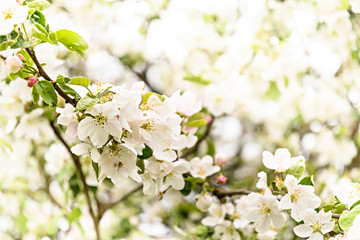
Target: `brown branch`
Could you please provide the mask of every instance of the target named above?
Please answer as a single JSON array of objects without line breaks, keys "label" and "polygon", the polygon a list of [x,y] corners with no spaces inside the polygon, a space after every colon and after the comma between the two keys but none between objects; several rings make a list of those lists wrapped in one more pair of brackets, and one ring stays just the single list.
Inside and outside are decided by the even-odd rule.
[{"label": "brown branch", "polygon": [[56,82],[51,79],[45,71],[40,63],[37,58],[35,53],[33,49],[29,48],[25,48],[25,49],[37,67],[40,76],[41,76],[46,80],[51,82],[53,84],[54,88],[62,98],[64,98],[66,102],[71,104],[74,106],[76,106],[77,101],[74,99],[69,97],[59,86]]},{"label": "brown branch", "polygon": [[0,54],[0,58],[5,61],[6,59],[6,57],[5,57],[1,55]]},{"label": "brown branch", "polygon": [[202,142],[209,136],[212,126],[213,126],[214,118],[215,117],[211,116],[212,118],[210,122],[211,123],[208,123],[206,131],[202,137],[198,139],[198,140],[194,146],[180,156],[180,158],[185,158],[189,156],[191,154],[196,151]]},{"label": "brown branch", "polygon": [[88,186],[86,182],[85,176],[83,172],[81,163],[79,157],[71,152],[71,149],[62,136],[59,130],[55,125],[54,122],[50,121],[50,125],[53,130],[53,131],[58,138],[63,144],[67,150],[69,152],[76,167],[77,172],[79,176],[83,186],[85,196],[89,210],[90,215],[92,218],[94,225],[96,233],[97,238],[95,239],[99,240],[101,239],[100,234],[99,225],[101,218],[95,215],[90,197]]},{"label": "brown branch", "polygon": [[103,212],[101,212],[102,215],[104,211],[105,212],[108,209],[112,208],[118,204],[124,201],[130,197],[132,195],[141,189],[142,189],[143,185],[139,185],[139,186],[130,191],[123,196],[119,199],[118,200],[111,203],[103,203],[101,204],[103,208],[102,209]]}]

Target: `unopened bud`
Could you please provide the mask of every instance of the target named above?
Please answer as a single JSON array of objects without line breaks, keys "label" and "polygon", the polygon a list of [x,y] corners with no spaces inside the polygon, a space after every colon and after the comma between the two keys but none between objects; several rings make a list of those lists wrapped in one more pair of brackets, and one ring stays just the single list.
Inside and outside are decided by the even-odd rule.
[{"label": "unopened bud", "polygon": [[37,84],[37,79],[35,78],[29,78],[27,81],[27,85],[28,87],[32,87],[35,86],[36,82]]},{"label": "unopened bud", "polygon": [[19,57],[17,56],[10,56],[5,60],[6,68],[12,73],[16,73],[22,68],[23,64],[23,63]]},{"label": "unopened bud", "polygon": [[227,158],[222,154],[216,154],[215,159],[215,164],[219,166],[220,166],[224,165],[227,161]]},{"label": "unopened bud", "polygon": [[17,56],[21,61],[25,61],[26,60],[24,56],[22,54],[18,54]]},{"label": "unopened bud", "polygon": [[212,203],[212,197],[208,194],[206,194],[201,196],[197,199],[196,203],[196,207],[203,212],[206,212],[208,210]]},{"label": "unopened bud", "polygon": [[226,184],[227,178],[225,176],[221,175],[222,176],[218,176],[217,180],[219,184],[223,185]]},{"label": "unopened bud", "polygon": [[208,124],[212,122],[213,118],[210,116],[205,116],[204,119]]}]

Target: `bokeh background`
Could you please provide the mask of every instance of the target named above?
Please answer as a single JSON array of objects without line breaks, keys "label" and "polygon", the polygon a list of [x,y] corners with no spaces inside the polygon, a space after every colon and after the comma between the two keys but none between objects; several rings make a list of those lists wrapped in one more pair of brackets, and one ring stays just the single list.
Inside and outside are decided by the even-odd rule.
[{"label": "bokeh background", "polygon": [[[45,68],[50,75],[85,76],[91,79],[117,84],[145,81],[148,90],[169,95],[179,89],[194,91],[207,109],[215,118],[210,138],[199,146],[197,155],[222,154],[229,159],[224,168],[230,188],[254,188],[257,172],[262,169],[261,155],[264,150],[273,151],[279,147],[286,147],[295,155],[304,155],[307,160],[308,174],[316,174],[317,192],[326,202],[333,199],[332,194],[345,183],[359,179],[360,147],[359,123],[360,85],[360,37],[360,0],[352,0],[142,0],[109,1],[99,0],[53,0],[51,7],[43,11],[52,31],[64,28],[77,32],[86,39],[90,47],[87,62],[63,47],[44,44],[36,47],[38,58],[47,64]],[[94,231],[73,167],[66,150],[52,135],[47,122],[39,116],[44,112],[27,112],[26,105],[30,91],[24,81],[16,80],[7,85],[1,82],[0,177],[0,239],[44,240],[53,239],[94,239]],[[187,234],[189,239],[196,239],[199,223],[204,216],[193,204],[194,195],[184,198],[180,193],[168,192],[161,201],[137,193],[107,213],[101,223],[104,239],[184,239]],[[108,181],[98,186],[89,159],[86,163],[87,181],[94,186],[100,198],[106,200],[117,199],[136,185],[130,181],[120,188],[115,188]],[[257,239],[294,239],[290,229],[281,233],[272,231]],[[3,59],[0,59],[0,80],[7,77]],[[4,57],[13,54],[9,51],[0,54]]]}]

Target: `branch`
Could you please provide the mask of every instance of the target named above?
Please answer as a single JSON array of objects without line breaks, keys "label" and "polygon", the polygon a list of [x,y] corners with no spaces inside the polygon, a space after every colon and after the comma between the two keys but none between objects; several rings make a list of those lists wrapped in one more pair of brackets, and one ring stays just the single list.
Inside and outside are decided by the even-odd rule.
[{"label": "branch", "polygon": [[97,217],[94,212],[92,205],[88,188],[88,186],[86,182],[85,176],[82,170],[82,166],[79,157],[71,152],[71,149],[62,136],[59,130],[55,125],[53,121],[50,121],[51,129],[52,127],[53,131],[58,138],[63,144],[67,150],[69,152],[76,167],[77,172],[80,177],[84,190],[85,196],[89,210],[89,212],[93,220],[95,228],[97,239],[98,240],[100,240],[99,221],[100,223],[101,218]]},{"label": "branch", "polygon": [[33,49],[29,48],[25,48],[25,49],[37,67],[40,76],[41,76],[46,80],[51,82],[53,84],[54,88],[62,98],[64,98],[66,102],[71,104],[75,107],[77,102],[76,100],[71,98],[60,88],[56,82],[51,79],[45,71],[40,63],[37,58]]},{"label": "branch", "polygon": [[108,209],[112,208],[123,201],[124,201],[130,197],[132,195],[141,189],[142,189],[143,185],[142,184],[140,185],[127,193],[119,199],[118,200],[111,203],[102,203],[104,213],[107,209]]},{"label": "branch", "polygon": [[0,58],[5,61],[6,59],[6,57],[5,57],[1,55],[0,54]]},{"label": "branch", "polygon": [[181,155],[180,158],[185,158],[187,157],[194,152],[195,152],[200,145],[209,135],[214,121],[214,117],[212,115],[212,119],[210,123],[208,123],[206,131],[202,137],[198,139],[198,140],[195,145],[186,152]]}]

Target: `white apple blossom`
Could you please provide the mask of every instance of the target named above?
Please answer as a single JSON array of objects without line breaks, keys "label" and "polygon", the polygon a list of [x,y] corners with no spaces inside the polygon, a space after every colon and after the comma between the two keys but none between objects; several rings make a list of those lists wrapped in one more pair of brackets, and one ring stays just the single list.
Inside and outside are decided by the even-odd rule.
[{"label": "white apple blossom", "polygon": [[163,173],[166,177],[163,185],[165,189],[171,186],[173,188],[177,190],[180,190],[184,188],[185,184],[183,174],[189,172],[190,168],[190,165],[188,161],[181,159],[180,160],[173,162],[163,162],[160,167]]},{"label": "white apple blossom", "polygon": [[304,224],[299,225],[295,227],[294,228],[294,233],[298,236],[304,238],[320,240],[324,239],[323,238],[323,234],[325,234],[329,232],[334,228],[335,222],[331,220],[332,213],[330,212],[325,213],[323,209],[319,212],[318,213],[313,209],[307,209],[302,212],[302,218],[304,222]]},{"label": "white apple blossom", "polygon": [[212,203],[213,202],[212,198],[209,194],[206,194],[199,196],[197,200],[196,201],[196,207],[203,212],[206,212],[208,210]]},{"label": "white apple blossom", "polygon": [[263,154],[263,163],[267,168],[272,169],[278,172],[283,172],[287,170],[294,162],[304,158],[301,156],[291,158],[291,154],[290,153],[287,149],[283,148],[280,148],[275,151],[275,155],[268,151],[264,151]]},{"label": "white apple blossom", "polygon": [[210,215],[202,219],[201,223],[204,225],[212,227],[219,224],[223,223],[227,210],[225,205],[220,204],[216,202],[213,202],[208,211]]},{"label": "white apple blossom", "polygon": [[233,226],[231,221],[225,220],[224,222],[216,226],[215,227],[214,239],[229,240],[241,240],[241,237],[239,233],[234,226]]},{"label": "white apple blossom", "polygon": [[346,236],[346,240],[356,240],[360,239],[360,215],[359,215],[357,216],[356,216],[351,227],[348,232]]},{"label": "white apple blossom", "polygon": [[314,209],[320,206],[321,202],[321,199],[315,195],[313,186],[301,185],[298,184],[298,180],[292,175],[287,175],[284,184],[289,192],[280,200],[280,209],[291,209],[291,217],[298,222],[302,220],[301,214],[304,210],[309,208]]},{"label": "white apple blossom", "polygon": [[108,102],[103,104],[98,104],[91,108],[85,111],[87,114],[91,114],[91,116],[88,116],[81,120],[78,126],[78,135],[81,141],[85,139],[85,138],[90,137],[91,142],[96,146],[99,147],[104,145],[108,139],[109,134],[113,136],[117,139],[121,137],[124,128],[130,130],[126,120],[118,118],[119,111],[116,106],[113,102]]},{"label": "white apple blossom", "polygon": [[177,90],[170,98],[170,99],[176,106],[177,111],[187,117],[191,116],[200,111],[202,106],[201,101],[197,101],[197,97],[195,93],[191,91],[185,91],[184,93],[180,94],[180,90]]},{"label": "white apple blossom", "polygon": [[65,134],[66,136],[70,138],[74,138],[77,136],[78,120],[76,115],[74,111],[75,111],[75,107],[68,103],[65,106],[65,108],[56,108],[56,111],[60,114],[58,118],[57,119],[57,123],[63,125],[67,126],[67,128]]},{"label": "white apple blossom", "polygon": [[190,161],[191,167],[190,173],[193,177],[197,177],[205,179],[206,177],[210,176],[219,171],[220,171],[220,167],[215,165],[212,157],[208,155],[207,155],[200,159],[198,156]]},{"label": "white apple blossom", "polygon": [[245,218],[251,222],[254,222],[256,231],[260,233],[264,233],[270,229],[270,224],[273,223],[276,227],[280,227],[284,224],[284,219],[279,208],[279,203],[276,197],[266,192],[264,195],[257,193],[250,193],[245,200],[250,203],[245,210],[244,214]]},{"label": "white apple blossom", "polygon": [[18,1],[14,0],[2,0],[2,2],[0,8],[0,35],[5,35],[9,33],[14,29],[14,25],[19,24],[25,22],[28,14],[28,6],[24,5],[24,6],[19,3]]},{"label": "white apple blossom", "polygon": [[5,61],[6,68],[7,68],[9,72],[13,73],[17,73],[23,66],[23,63],[21,59],[17,56],[9,56]]}]

